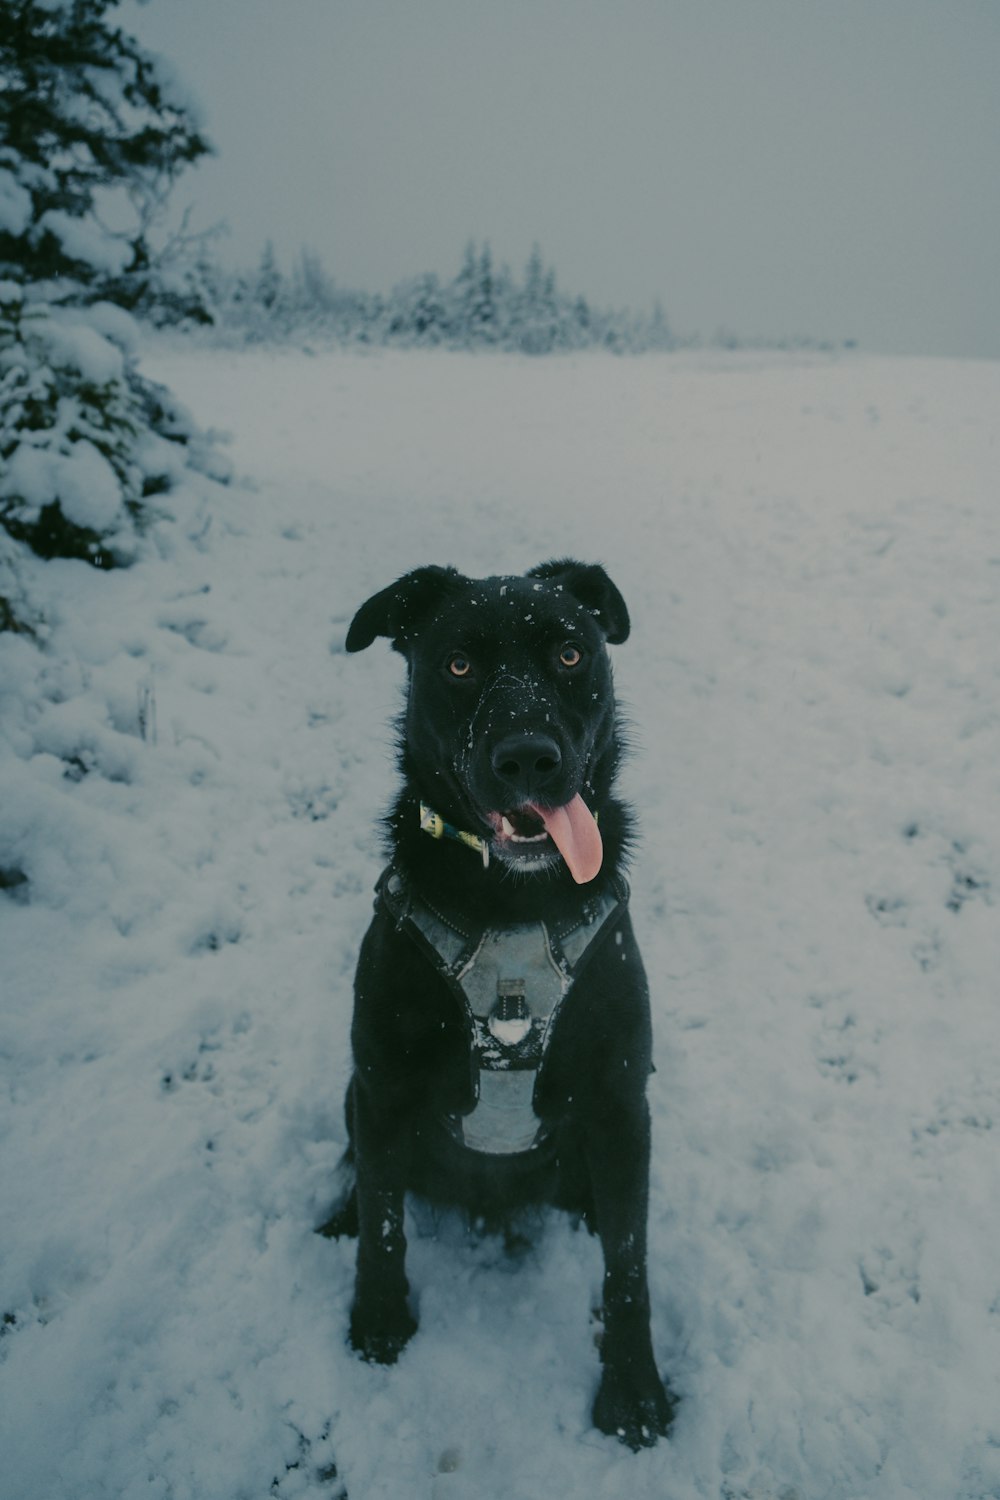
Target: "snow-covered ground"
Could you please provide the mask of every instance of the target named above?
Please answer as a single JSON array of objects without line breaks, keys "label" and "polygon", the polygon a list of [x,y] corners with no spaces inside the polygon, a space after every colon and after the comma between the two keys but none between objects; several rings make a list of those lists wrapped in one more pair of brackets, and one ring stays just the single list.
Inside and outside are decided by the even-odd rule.
[{"label": "snow-covered ground", "polygon": [[[5,1500],[336,1500],[546,1500],[553,1496],[757,1500],[983,1500],[1000,1495],[1000,649],[1000,365],[737,355],[529,360],[424,354],[224,354],[156,347],[144,361],[208,424],[231,430],[240,486],[182,493],[135,569],[102,576],[77,563],[39,566],[30,584],[51,622],[44,662],[24,639],[0,635],[0,869],[29,877],[0,895],[0,1203],[0,1492]],[[403,664],[381,644],[360,658],[343,654],[344,625],[368,594],[418,562],[452,562],[471,573],[511,572],[566,552],[605,563],[632,608],[634,637],[613,656],[637,747],[624,779],[645,831],[634,873],[634,915],[655,994],[651,1248],[654,1346],[682,1405],[671,1441],[634,1456],[588,1426],[599,1363],[588,1313],[601,1283],[598,1246],[557,1218],[518,1264],[414,1208],[409,1265],[422,1326],[394,1369],[368,1368],[345,1347],[354,1247],[315,1236],[342,1143],[352,965],[381,862],[376,822],[394,786],[391,740]]]}]

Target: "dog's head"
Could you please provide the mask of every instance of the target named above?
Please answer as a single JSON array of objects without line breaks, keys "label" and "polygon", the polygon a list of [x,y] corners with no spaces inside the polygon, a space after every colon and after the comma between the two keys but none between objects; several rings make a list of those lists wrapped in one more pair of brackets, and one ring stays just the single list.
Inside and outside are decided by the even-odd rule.
[{"label": "dog's head", "polygon": [[469,579],[452,568],[422,567],[406,575],[362,604],[348,631],[346,649],[358,652],[383,635],[408,659],[409,687],[403,726],[403,770],[411,787],[446,820],[489,841],[490,854],[526,874],[552,869],[562,859],[576,882],[593,880],[602,864],[602,840],[594,815],[609,791],[616,760],[615,711],[607,643],[621,643],[629,637],[629,616],[622,597],[602,567],[565,559],[542,564],[525,575]]}]

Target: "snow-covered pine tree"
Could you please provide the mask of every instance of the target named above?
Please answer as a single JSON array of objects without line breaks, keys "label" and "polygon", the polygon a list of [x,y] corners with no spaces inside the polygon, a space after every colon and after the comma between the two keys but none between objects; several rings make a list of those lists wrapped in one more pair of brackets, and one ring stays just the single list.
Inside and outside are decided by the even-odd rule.
[{"label": "snow-covered pine tree", "polygon": [[[150,234],[177,174],[209,150],[189,101],[170,70],[107,19],[113,0],[4,0],[0,12],[0,539],[7,572],[14,566],[9,537],[42,555],[80,557],[104,568],[129,560],[146,497],[170,488],[170,477],[191,455],[175,456],[195,433],[168,392],[141,378],[136,365],[133,324],[123,308],[173,300],[183,309],[182,284],[169,276],[161,285]],[[129,219],[128,227],[109,229],[109,221]]]},{"label": "snow-covered pine tree", "polygon": [[319,254],[303,246],[294,274],[293,291],[293,316],[306,333],[320,333],[332,325],[337,301],[337,293],[331,277],[327,271]]},{"label": "snow-covered pine tree", "polygon": [[448,288],[448,318],[450,341],[454,347],[469,347],[473,340],[474,308],[478,299],[479,265],[475,242],[470,239],[465,248],[462,265],[458,273]]},{"label": "snow-covered pine tree", "polygon": [[431,272],[414,279],[408,310],[409,324],[413,338],[419,343],[433,345],[440,343],[447,331],[445,306],[438,277]]},{"label": "snow-covered pine tree", "polygon": [[538,243],[533,246],[526,268],[524,287],[518,306],[518,342],[523,353],[542,354],[551,352],[558,340],[558,310],[556,302],[555,277],[554,270],[546,271]]},{"label": "snow-covered pine tree", "polygon": [[280,300],[284,289],[284,282],[277,260],[273,242],[269,239],[265,244],[258,269],[254,293],[256,299],[267,312],[271,312]]},{"label": "snow-covered pine tree", "polygon": [[447,338],[449,329],[447,307],[438,276],[432,273],[426,273],[402,282],[393,287],[383,307],[381,324],[374,332],[375,341],[383,343],[399,343],[405,346],[437,346]]},{"label": "snow-covered pine tree", "polygon": [[[151,242],[177,176],[210,149],[198,125],[196,109],[166,61],[144,51],[135,40],[104,19],[114,0],[5,0],[0,15],[0,164],[8,194],[20,210],[0,225],[0,274],[17,280],[62,278],[85,282],[94,301],[104,297],[126,307],[176,294],[176,286],[157,287],[159,256]],[[101,220],[119,216],[122,226],[111,233]]]},{"label": "snow-covered pine tree", "polygon": [[496,290],[491,248],[488,242],[483,246],[476,269],[476,275],[470,307],[471,326],[470,332],[473,343],[492,345],[498,341]]},{"label": "snow-covered pine tree", "polygon": [[646,337],[647,344],[650,349],[662,351],[672,349],[675,345],[675,339],[666,313],[661,301],[656,299],[649,319]]}]

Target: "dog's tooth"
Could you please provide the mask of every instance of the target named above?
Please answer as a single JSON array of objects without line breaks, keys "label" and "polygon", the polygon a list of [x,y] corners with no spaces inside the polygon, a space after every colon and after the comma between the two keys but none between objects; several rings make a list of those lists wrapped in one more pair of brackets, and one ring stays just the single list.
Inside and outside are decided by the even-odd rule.
[{"label": "dog's tooth", "polygon": [[501,825],[504,833],[509,837],[516,837],[513,826],[510,821],[506,816],[501,816]]}]

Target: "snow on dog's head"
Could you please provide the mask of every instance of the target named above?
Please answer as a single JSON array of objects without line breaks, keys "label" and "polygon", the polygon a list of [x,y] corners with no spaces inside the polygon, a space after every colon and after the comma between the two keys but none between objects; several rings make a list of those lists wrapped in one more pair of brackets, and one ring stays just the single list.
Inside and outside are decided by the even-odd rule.
[{"label": "snow on dog's head", "polygon": [[614,697],[606,644],[623,642],[629,636],[629,614],[620,593],[602,567],[566,559],[540,565],[527,574],[471,579],[451,568],[427,567],[414,570],[365,602],[348,629],[346,649],[358,652],[383,635],[408,659],[409,687],[403,737],[403,770],[424,799],[447,820],[475,833],[507,864],[529,874],[563,863],[577,884],[595,879],[603,863],[602,837],[595,816],[610,787],[616,761]]}]

